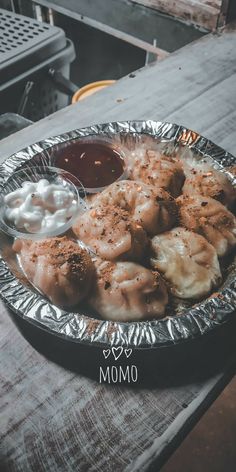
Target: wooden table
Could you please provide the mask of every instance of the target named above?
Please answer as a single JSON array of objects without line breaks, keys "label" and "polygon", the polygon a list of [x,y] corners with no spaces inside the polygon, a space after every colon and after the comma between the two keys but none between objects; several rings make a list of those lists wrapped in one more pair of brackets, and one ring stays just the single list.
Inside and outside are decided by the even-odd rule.
[{"label": "wooden table", "polygon": [[[181,378],[172,374],[167,383],[158,379],[154,360],[151,369],[158,382],[150,388],[144,385],[134,388],[124,385],[107,385],[78,373],[75,369],[58,365],[50,354],[53,350],[49,339],[36,331],[33,338],[29,336],[29,328],[22,326],[24,337],[14,317],[1,302],[0,332],[1,360],[1,469],[20,472],[43,471],[112,471],[138,472],[158,469],[233,375],[236,357],[235,352],[221,347],[228,344],[228,334],[223,331],[219,333],[221,340],[220,357],[217,361],[218,370],[205,370],[204,376],[199,374],[202,370],[204,359],[200,361],[199,369],[195,366],[190,374],[182,370]],[[38,140],[76,128],[100,122],[135,119],[167,120],[180,123],[196,130],[235,154],[236,142],[236,33],[233,27],[225,33],[208,36],[180,50],[156,65],[141,70],[82,102],[58,112],[2,141],[0,145],[1,160],[20,149]],[[74,360],[74,364],[80,363],[79,355]],[[65,344],[64,349],[65,359],[67,349]],[[29,343],[29,338],[37,350]]]}]

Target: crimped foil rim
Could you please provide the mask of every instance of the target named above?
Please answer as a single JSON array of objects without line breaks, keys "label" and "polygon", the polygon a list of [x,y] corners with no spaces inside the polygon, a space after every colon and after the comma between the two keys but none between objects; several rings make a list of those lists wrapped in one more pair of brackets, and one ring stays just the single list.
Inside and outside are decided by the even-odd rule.
[{"label": "crimped foil rim", "polygon": [[[141,348],[166,347],[204,335],[224,323],[228,322],[235,315],[236,299],[236,283],[234,270],[228,277],[222,289],[218,291],[217,296],[213,296],[205,301],[197,304],[180,315],[167,317],[159,320],[136,322],[116,322],[93,319],[81,313],[68,312],[53,305],[38,293],[32,291],[20,282],[12,273],[1,255],[0,260],[0,295],[9,307],[17,314],[26,320],[47,331],[71,341],[93,346],[103,347],[112,346],[128,346],[132,348]],[[149,120],[150,121],[128,121],[105,123],[71,131],[33,144],[7,158],[0,166],[0,186],[7,177],[41,152],[41,163],[47,163],[47,150],[56,145],[75,139],[92,135],[111,137],[115,134],[122,133],[146,134],[169,141],[180,142],[203,155],[213,159],[213,167],[227,174],[233,185],[236,184],[234,177],[226,168],[236,163],[236,158],[204,137],[180,125]]]}]

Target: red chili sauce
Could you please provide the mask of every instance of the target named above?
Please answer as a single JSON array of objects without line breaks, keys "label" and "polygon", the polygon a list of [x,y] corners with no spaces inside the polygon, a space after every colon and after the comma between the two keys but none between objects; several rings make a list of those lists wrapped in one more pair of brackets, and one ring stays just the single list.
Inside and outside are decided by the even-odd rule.
[{"label": "red chili sauce", "polygon": [[69,172],[78,178],[85,188],[96,188],[103,187],[112,183],[118,179],[124,173],[124,161],[118,152],[107,144],[92,142],[78,142],[71,144],[62,150],[56,153],[55,158],[55,165]]}]

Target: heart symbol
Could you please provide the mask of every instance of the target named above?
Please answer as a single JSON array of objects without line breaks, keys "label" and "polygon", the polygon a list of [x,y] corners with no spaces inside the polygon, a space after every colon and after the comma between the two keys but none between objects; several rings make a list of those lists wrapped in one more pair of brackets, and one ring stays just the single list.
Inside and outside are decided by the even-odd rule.
[{"label": "heart symbol", "polygon": [[127,359],[128,358],[129,358],[132,353],[132,349],[125,349],[124,351]]},{"label": "heart symbol", "polygon": [[111,352],[111,350],[109,349],[105,350],[104,348],[103,353],[104,357],[106,360],[109,356]]},{"label": "heart symbol", "polygon": [[123,347],[121,346],[117,347],[116,349],[116,347],[112,347],[112,352],[115,359],[116,360],[120,357],[123,351]]}]

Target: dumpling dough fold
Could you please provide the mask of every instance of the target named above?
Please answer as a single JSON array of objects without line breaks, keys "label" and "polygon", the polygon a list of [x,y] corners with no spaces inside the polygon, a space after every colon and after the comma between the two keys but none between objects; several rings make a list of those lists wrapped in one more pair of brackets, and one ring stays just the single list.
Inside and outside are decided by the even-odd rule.
[{"label": "dumpling dough fold", "polygon": [[138,147],[131,151],[127,152],[126,159],[128,176],[131,180],[140,181],[144,183],[152,185],[157,188],[162,188],[166,190],[174,197],[180,195],[185,178],[181,162],[173,157],[168,156],[163,153],[163,151],[159,150],[157,146],[151,148],[146,145]]},{"label": "dumpling dough fold", "polygon": [[221,273],[219,263],[216,252],[212,245],[208,243],[204,237],[180,227],[178,227],[160,235],[155,236],[151,242],[153,254],[151,261],[152,266],[159,271],[167,281],[171,291],[174,296],[185,299],[199,299],[209,294],[213,287],[217,286],[221,280]]},{"label": "dumpling dough fold", "polygon": [[103,206],[112,205],[117,206],[128,212],[132,220],[140,224],[147,233],[153,235],[166,231],[175,225],[177,214],[177,207],[174,199],[165,190],[156,188],[150,185],[140,182],[125,180],[111,184],[102,192],[94,197],[92,202],[92,206],[95,207],[98,205]]},{"label": "dumpling dough fold", "polygon": [[90,289],[95,270],[92,260],[86,249],[80,247],[76,242],[65,237],[56,237],[38,241],[24,240],[16,240],[13,246],[13,250],[18,254],[21,265],[26,276],[33,285],[48,297],[51,302],[62,307],[68,307],[73,306],[80,302],[88,293]]},{"label": "dumpling dough fold", "polygon": [[182,190],[182,194],[191,196],[194,194],[200,194],[200,195],[213,198],[219,201],[230,209],[235,208],[236,196],[236,189],[235,189],[225,173],[217,170],[213,169],[212,165],[192,157],[192,160],[189,156],[183,164],[186,177]]},{"label": "dumpling dough fold", "polygon": [[180,224],[184,226],[185,228],[203,235],[215,248],[218,256],[223,256],[233,248],[236,244],[236,219],[232,213],[223,205],[218,201],[212,198],[199,195],[191,196],[181,196],[176,200],[179,207]]},{"label": "dumpling dough fold", "polygon": [[73,230],[77,237],[90,247],[97,255],[104,259],[113,260],[124,258],[135,260],[141,259],[145,253],[145,249],[148,242],[147,236],[141,225],[131,220],[128,212],[112,205],[102,206],[97,205],[96,207],[89,210],[80,216],[73,226]]},{"label": "dumpling dough fold", "polygon": [[163,280],[158,272],[150,270],[140,265],[130,262],[111,262],[98,259],[95,262],[97,273],[97,278],[93,289],[89,298],[89,303],[104,319],[118,321],[136,321],[163,317],[168,299],[167,289]]}]

